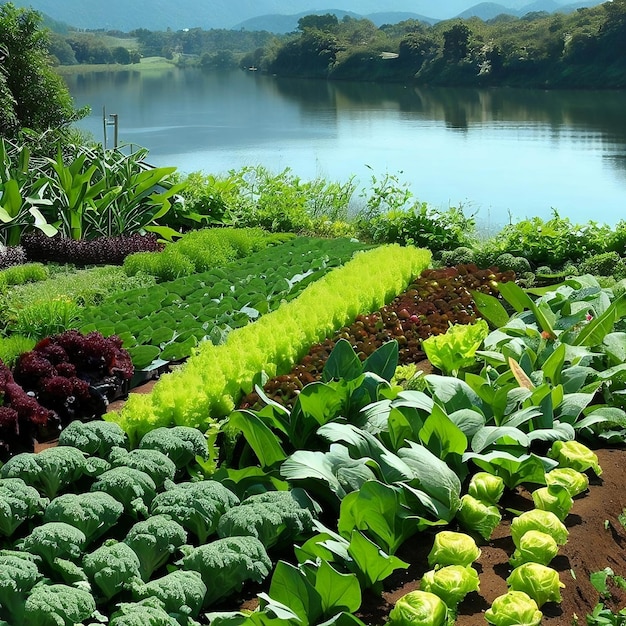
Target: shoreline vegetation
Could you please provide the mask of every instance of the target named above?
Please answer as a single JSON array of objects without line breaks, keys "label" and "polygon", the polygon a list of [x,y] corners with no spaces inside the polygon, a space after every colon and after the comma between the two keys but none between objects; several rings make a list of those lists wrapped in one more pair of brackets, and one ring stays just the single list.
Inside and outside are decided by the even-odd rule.
[{"label": "shoreline vegetation", "polygon": [[126,33],[102,31],[51,33],[49,52],[60,73],[71,73],[70,67],[145,68],[136,61],[160,57],[179,67],[199,67],[206,70],[250,68],[277,76],[372,82],[410,82],[422,85],[466,87],[506,86],[531,88],[626,89],[626,0],[614,0],[591,8],[580,8],[570,13],[531,12],[519,18],[503,14],[487,20],[476,18],[445,20],[432,25],[412,19],[379,27],[369,20],[346,17],[340,20],[333,14],[300,17],[296,31],[285,34],[256,31],[205,30],[198,28],[162,32],[139,29]]}]

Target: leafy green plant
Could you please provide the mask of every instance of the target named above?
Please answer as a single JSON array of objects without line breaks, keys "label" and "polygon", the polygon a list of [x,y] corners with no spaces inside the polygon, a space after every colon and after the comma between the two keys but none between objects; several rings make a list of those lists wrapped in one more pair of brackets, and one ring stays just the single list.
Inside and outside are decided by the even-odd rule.
[{"label": "leafy green plant", "polygon": [[448,623],[448,610],[446,604],[439,596],[427,591],[419,590],[415,590],[405,595],[398,599],[389,616],[389,623],[394,626],[446,626]]},{"label": "leafy green plant", "polygon": [[475,353],[489,333],[489,328],[486,321],[480,318],[475,324],[465,325],[452,325],[445,334],[431,336],[422,342],[422,346],[430,362],[447,375],[457,376],[462,368],[471,367],[475,362]]},{"label": "leafy green plant", "polygon": [[503,595],[497,597],[493,602],[491,607],[486,610],[485,615],[485,620],[494,626],[512,626],[516,624],[523,624],[526,626],[540,626],[543,616],[535,601],[522,591],[518,591],[512,590]]},{"label": "leafy green plant", "polygon": [[14,316],[9,319],[7,328],[9,332],[38,340],[78,327],[80,314],[78,305],[68,298],[60,297],[36,302],[15,311]]}]

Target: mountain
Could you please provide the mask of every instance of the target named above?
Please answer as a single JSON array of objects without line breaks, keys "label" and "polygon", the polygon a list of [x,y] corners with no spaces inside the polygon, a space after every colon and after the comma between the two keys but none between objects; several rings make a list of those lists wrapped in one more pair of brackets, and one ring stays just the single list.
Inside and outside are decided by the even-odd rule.
[{"label": "mountain", "polygon": [[491,2],[483,2],[469,8],[456,16],[465,19],[473,17],[477,17],[483,20],[487,20],[492,19],[501,14],[508,14],[517,15],[518,11],[514,10],[503,5]]},{"label": "mountain", "polygon": [[[215,28],[232,28],[255,17],[272,15],[324,13],[332,10],[319,10],[319,0],[281,0],[177,0],[175,5],[169,0],[79,0],[13,0],[13,4],[20,7],[29,7],[46,14],[55,20],[67,23],[78,28],[128,31],[139,28],[154,30],[179,29],[199,27],[206,29]],[[363,16],[390,13],[429,15],[431,21],[452,18],[472,7],[472,0],[441,0],[435,4],[432,0],[339,0],[331,0],[339,5],[339,10]],[[518,11],[528,5],[528,0],[499,0],[500,4],[509,10]],[[560,8],[571,4],[571,0],[551,0]],[[600,4],[599,0],[590,0],[585,6]]]}]

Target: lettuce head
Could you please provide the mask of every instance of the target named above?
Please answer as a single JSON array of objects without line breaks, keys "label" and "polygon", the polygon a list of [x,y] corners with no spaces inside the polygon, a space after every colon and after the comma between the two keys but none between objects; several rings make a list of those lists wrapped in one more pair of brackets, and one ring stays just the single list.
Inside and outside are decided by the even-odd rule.
[{"label": "lettuce head", "polygon": [[520,537],[518,546],[509,560],[509,563],[514,567],[518,567],[523,564],[529,562],[539,563],[543,565],[548,565],[553,558],[557,555],[559,548],[555,540],[551,535],[541,531],[535,530],[529,530]]},{"label": "lettuce head", "polygon": [[493,601],[492,605],[485,613],[485,620],[490,624],[497,626],[539,626],[541,622],[543,615],[539,609],[536,602],[525,593],[520,591],[510,591],[507,593],[498,597]]},{"label": "lettuce head", "polygon": [[588,477],[583,473],[571,468],[558,467],[544,474],[547,486],[560,485],[566,488],[569,492],[571,497],[573,498],[587,490],[589,483]]},{"label": "lettuce head", "polygon": [[467,534],[451,531],[440,531],[435,537],[433,546],[428,556],[428,563],[431,568],[436,566],[440,567],[448,565],[458,565],[467,566],[479,558],[481,552],[473,538]]},{"label": "lettuce head", "polygon": [[559,518],[552,512],[539,509],[532,509],[521,514],[513,519],[511,523],[511,536],[516,547],[519,547],[519,543],[522,536],[530,530],[538,530],[551,535],[558,545],[563,545],[567,542],[568,534],[568,530]]},{"label": "lettuce head", "polygon": [[430,570],[423,575],[420,585],[421,590],[433,593],[442,599],[450,610],[455,610],[456,606],[464,599],[467,594],[473,591],[479,591],[479,579],[478,574],[475,569],[470,566],[450,565],[441,568],[437,570]]},{"label": "lettuce head", "polygon": [[461,499],[460,506],[456,516],[460,524],[469,532],[477,532],[484,539],[488,541],[501,520],[501,514],[496,506],[486,504],[469,494],[465,494]]},{"label": "lettuce head", "polygon": [[573,500],[567,488],[560,485],[554,485],[543,487],[536,490],[531,494],[536,508],[539,509],[552,512],[562,521],[564,521],[573,505]]},{"label": "lettuce head", "polygon": [[435,594],[420,590],[415,590],[399,598],[389,615],[389,626],[446,626],[448,617],[448,610],[444,601]]},{"label": "lettuce head", "polygon": [[598,458],[596,454],[586,446],[576,441],[555,441],[547,455],[558,462],[559,466],[574,469],[581,472],[591,469],[598,477],[602,474],[602,470],[599,464]]},{"label": "lettuce head", "polygon": [[498,503],[503,494],[505,486],[502,477],[486,472],[478,472],[472,476],[468,488],[468,493],[475,498],[487,504],[494,505]]},{"label": "lettuce head", "polygon": [[528,562],[514,569],[507,579],[507,583],[512,591],[520,591],[525,593],[536,602],[539,608],[546,602],[561,602],[561,596],[560,589],[565,586],[560,580],[557,571],[544,565],[537,563]]}]

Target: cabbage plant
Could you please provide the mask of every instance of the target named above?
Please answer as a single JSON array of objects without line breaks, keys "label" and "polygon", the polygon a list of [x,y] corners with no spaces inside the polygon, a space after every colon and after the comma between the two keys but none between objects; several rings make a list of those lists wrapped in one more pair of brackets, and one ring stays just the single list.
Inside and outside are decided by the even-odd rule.
[{"label": "cabbage plant", "polygon": [[559,518],[552,512],[538,509],[535,509],[525,512],[513,519],[511,523],[511,534],[514,544],[518,547],[521,537],[530,530],[538,530],[550,534],[554,539],[558,545],[563,545],[567,542],[568,534],[568,530]]},{"label": "cabbage plant", "polygon": [[562,468],[558,467],[546,473],[545,476],[547,486],[559,485],[566,488],[572,498],[582,493],[587,490],[589,483],[588,477],[583,473],[571,468]]},{"label": "cabbage plant", "polygon": [[389,626],[446,626],[448,619],[448,610],[444,601],[439,597],[432,593],[420,590],[415,590],[399,598],[389,615]]},{"label": "cabbage plant", "polygon": [[468,494],[485,503],[494,505],[498,503],[503,494],[505,486],[502,477],[486,472],[477,472],[470,480],[468,487]]},{"label": "cabbage plant", "polygon": [[561,602],[561,596],[560,589],[566,586],[560,580],[557,571],[549,567],[538,563],[529,562],[521,565],[513,570],[507,579],[507,583],[511,590],[524,592],[536,602],[539,608],[546,602]]},{"label": "cabbage plant", "polygon": [[582,472],[591,469],[598,477],[602,474],[597,455],[585,445],[573,440],[571,441],[555,441],[552,446],[548,454],[549,457],[557,461],[561,467],[567,467]]},{"label": "cabbage plant", "polygon": [[484,539],[488,541],[501,520],[501,515],[496,506],[483,503],[471,495],[467,494],[461,498],[461,505],[457,514],[457,518],[462,527],[471,532],[476,532]]},{"label": "cabbage plant", "polygon": [[525,593],[521,591],[509,591],[509,592],[496,598],[493,602],[491,607],[487,609],[484,615],[487,622],[495,626],[540,626],[543,615],[539,609],[536,602]]},{"label": "cabbage plant", "polygon": [[536,490],[531,494],[536,508],[553,512],[562,522],[566,518],[573,505],[573,501],[568,489],[560,485],[551,485],[553,486],[543,487]]},{"label": "cabbage plant", "polygon": [[440,531],[435,537],[433,546],[428,556],[428,563],[431,568],[436,566],[440,567],[448,565],[458,565],[467,566],[479,558],[481,552],[473,538],[467,534],[451,531]]},{"label": "cabbage plant", "polygon": [[442,599],[450,610],[454,611],[459,603],[462,602],[466,595],[473,591],[479,591],[480,587],[478,574],[475,569],[470,566],[451,565],[435,570],[427,571],[423,576],[420,583],[420,589],[427,592],[433,593]]},{"label": "cabbage plant", "polygon": [[515,551],[508,562],[514,567],[518,567],[527,562],[534,562],[544,565],[548,565],[553,558],[557,555],[559,548],[558,544],[550,534],[537,530],[529,530],[521,536]]}]

